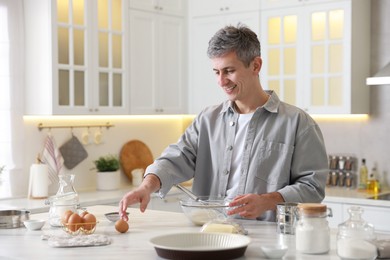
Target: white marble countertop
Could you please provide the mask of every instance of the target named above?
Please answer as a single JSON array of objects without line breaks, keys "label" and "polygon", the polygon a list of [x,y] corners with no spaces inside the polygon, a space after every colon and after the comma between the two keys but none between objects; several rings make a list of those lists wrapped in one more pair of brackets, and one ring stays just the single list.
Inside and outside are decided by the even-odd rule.
[{"label": "white marble countertop", "polygon": [[[364,205],[386,207],[390,207],[390,200],[381,200],[367,199],[374,195],[372,194],[354,189],[350,189],[335,187],[328,187],[326,190],[326,194],[325,201],[327,202],[346,203]],[[99,204],[100,205],[114,205],[118,203],[125,193],[126,193],[135,187],[130,186],[124,187],[118,190],[108,191],[96,191],[98,190],[83,191],[79,192],[79,199],[81,207],[86,207]],[[49,209],[49,205],[45,205],[45,199],[37,199],[18,198],[14,199],[10,199],[0,200],[0,210],[9,209],[26,209],[33,213],[38,213],[47,212]],[[174,186],[169,194],[175,194],[180,193]],[[385,190],[380,193],[389,193],[389,190]],[[157,196],[155,193],[153,196]]]},{"label": "white marble countertop", "polygon": [[[374,196],[375,194],[355,189],[351,189],[336,187],[327,187],[325,193],[326,195],[324,201],[329,202],[355,204],[370,206],[390,207],[390,200],[386,200],[368,199]],[[390,190],[384,190],[376,195],[390,193]]]},{"label": "white marble countertop", "polygon": [[[92,206],[87,208],[88,211],[96,215],[99,222],[96,229],[95,234],[102,234],[107,236],[112,240],[111,245],[91,247],[83,247],[61,248],[50,247],[47,241],[40,238],[44,234],[62,234],[64,231],[60,228],[53,228],[47,222],[41,231],[30,231],[25,228],[7,229],[0,229],[1,244],[0,251],[0,258],[13,259],[121,259],[127,258],[136,259],[160,259],[154,249],[152,245],[148,242],[152,237],[164,234],[184,232],[200,232],[200,227],[194,225],[181,213],[147,210],[144,214],[134,208],[129,208],[130,216],[129,225],[130,227],[128,232],[123,234],[119,233],[115,230],[114,224],[105,219],[104,214],[108,212],[116,211],[116,206]],[[295,236],[291,235],[278,235],[276,232],[276,223],[263,222],[252,220],[248,220],[240,222],[248,230],[251,241],[245,253],[245,256],[239,259],[265,259],[260,249],[260,245],[284,243],[290,246],[284,259],[296,259],[309,260],[313,259],[313,255],[307,255],[295,252]],[[315,255],[316,260],[334,260],[339,259],[336,255],[336,251],[335,230],[332,230],[331,243],[331,249],[327,254]],[[31,214],[30,218],[34,219],[47,218],[47,213],[42,213],[38,214]]]}]

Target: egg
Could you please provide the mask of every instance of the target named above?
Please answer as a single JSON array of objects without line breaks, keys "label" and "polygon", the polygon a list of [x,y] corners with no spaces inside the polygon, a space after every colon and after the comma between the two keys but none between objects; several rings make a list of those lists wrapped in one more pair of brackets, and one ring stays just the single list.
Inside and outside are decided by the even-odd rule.
[{"label": "egg", "polygon": [[85,223],[83,226],[84,230],[92,230],[96,225],[96,218],[93,214],[89,213],[85,214],[82,218],[84,224]]},{"label": "egg", "polygon": [[82,218],[77,213],[73,213],[69,218],[67,223],[67,227],[70,231],[74,232],[78,230],[82,225]]},{"label": "egg", "polygon": [[84,211],[80,213],[80,217],[83,218],[84,218],[85,215],[89,213],[88,211]]},{"label": "egg", "polygon": [[129,228],[129,226],[127,222],[121,219],[119,219],[115,224],[115,228],[118,232],[123,233],[127,232]]},{"label": "egg", "polygon": [[67,224],[70,216],[74,213],[73,212],[72,210],[66,210],[62,215],[61,217],[61,221],[63,224]]}]

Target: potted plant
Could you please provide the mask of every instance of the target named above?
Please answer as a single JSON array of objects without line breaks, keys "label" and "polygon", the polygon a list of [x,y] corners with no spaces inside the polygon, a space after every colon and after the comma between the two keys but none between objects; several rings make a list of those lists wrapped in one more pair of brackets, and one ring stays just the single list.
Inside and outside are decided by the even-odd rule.
[{"label": "potted plant", "polygon": [[97,170],[97,190],[114,190],[119,189],[120,185],[120,163],[118,157],[110,154],[111,155],[102,156],[93,162]]}]

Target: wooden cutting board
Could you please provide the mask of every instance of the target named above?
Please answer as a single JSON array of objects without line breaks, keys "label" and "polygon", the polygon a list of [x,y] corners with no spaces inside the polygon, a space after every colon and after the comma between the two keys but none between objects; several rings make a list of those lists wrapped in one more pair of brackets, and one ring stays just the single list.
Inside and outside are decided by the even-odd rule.
[{"label": "wooden cutting board", "polygon": [[141,141],[137,140],[132,140],[123,145],[120,154],[120,160],[122,168],[127,177],[132,181],[132,176],[131,172],[135,169],[140,168],[146,169],[146,167],[153,163],[153,156],[149,148],[146,144]]}]

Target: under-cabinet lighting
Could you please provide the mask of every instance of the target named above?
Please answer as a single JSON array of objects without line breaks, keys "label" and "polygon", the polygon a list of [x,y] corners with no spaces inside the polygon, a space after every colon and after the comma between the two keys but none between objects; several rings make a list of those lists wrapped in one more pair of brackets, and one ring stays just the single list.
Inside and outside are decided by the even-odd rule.
[{"label": "under-cabinet lighting", "polygon": [[316,114],[314,114],[310,116],[315,120],[324,121],[366,121],[369,119],[369,115],[367,114],[337,114],[339,115],[331,114],[320,114],[322,115]]}]

